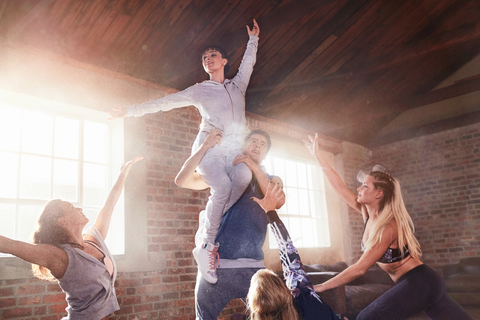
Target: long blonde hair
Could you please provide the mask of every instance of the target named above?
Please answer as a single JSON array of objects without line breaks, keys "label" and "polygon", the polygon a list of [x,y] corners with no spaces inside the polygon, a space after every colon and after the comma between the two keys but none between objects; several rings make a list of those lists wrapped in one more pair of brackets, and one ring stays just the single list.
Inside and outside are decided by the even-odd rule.
[{"label": "long blonde hair", "polygon": [[297,311],[293,302],[293,297],[290,290],[286,286],[284,282],[280,277],[270,270],[266,269],[263,269],[256,272],[252,278],[250,287],[247,298],[250,315],[250,320],[299,320],[299,316]]},{"label": "long blonde hair", "polygon": [[365,249],[367,250],[380,243],[384,229],[393,219],[396,223],[397,229],[397,239],[398,247],[403,258],[404,254],[404,249],[407,244],[411,256],[419,259],[422,255],[420,244],[414,235],[415,228],[412,220],[405,206],[402,195],[402,191],[399,182],[389,174],[381,171],[375,171],[368,174],[375,179],[374,185],[376,189],[381,189],[383,192],[383,196],[380,202],[378,220],[376,224],[373,228],[365,245]]},{"label": "long blonde hair", "polygon": [[[65,214],[62,207],[63,201],[59,199],[55,199],[47,202],[44,207],[37,221],[37,227],[32,236],[32,242],[35,244],[49,244],[57,246],[68,243],[69,235],[67,231],[58,223],[58,219]],[[54,281],[56,280],[48,268],[34,264],[32,264],[32,270],[35,277],[44,280]]]}]

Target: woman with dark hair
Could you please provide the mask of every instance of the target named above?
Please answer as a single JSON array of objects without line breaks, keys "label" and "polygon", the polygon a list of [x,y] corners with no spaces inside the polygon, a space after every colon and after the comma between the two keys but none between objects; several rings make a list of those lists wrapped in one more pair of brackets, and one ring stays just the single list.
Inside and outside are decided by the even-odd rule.
[{"label": "woman with dark hair", "polygon": [[199,149],[211,129],[215,129],[221,132],[222,142],[209,150],[200,162],[197,170],[210,188],[211,195],[206,206],[205,231],[202,244],[194,249],[193,253],[199,270],[204,278],[211,283],[217,283],[216,264],[218,244],[214,242],[223,215],[240,197],[246,189],[252,178],[252,171],[243,163],[233,166],[232,162],[236,156],[242,153],[241,149],[246,124],[245,111],[245,94],[256,60],[256,55],[260,30],[258,25],[254,18],[252,30],[247,26],[249,41],[237,74],[231,79],[225,79],[225,71],[228,64],[225,50],[217,46],[208,46],[202,53],[202,64],[205,71],[209,76],[209,80],[194,85],[182,91],[168,95],[164,97],[127,108],[112,108],[110,112],[112,119],[130,116],[138,117],[145,114],[193,105],[198,109],[202,117],[201,128],[192,147],[192,155]]},{"label": "woman with dark hair", "polygon": [[262,207],[266,214],[271,230],[277,241],[279,248],[285,282],[273,272],[267,269],[258,270],[252,278],[247,299],[251,320],[339,320],[332,310],[317,294],[305,271],[298,252],[293,243],[286,228],[275,211],[277,202],[284,197],[282,189],[279,185],[272,182],[268,184],[264,199],[251,198]]},{"label": "woman with dark hair", "polygon": [[32,268],[35,276],[43,280],[57,281],[65,293],[68,306],[66,310],[68,314],[64,319],[87,320],[97,320],[102,319],[119,309],[114,287],[117,270],[113,258],[104,242],[107,235],[113,210],[120,196],[128,174],[133,164],[144,158],[137,157],[125,164],[103,207],[98,214],[94,224],[90,228],[83,230],[89,220],[84,216],[82,208],[78,208],[69,202],[58,199],[48,201],[38,219],[38,226],[33,235],[33,244],[14,240],[0,236],[0,252],[14,255],[32,264]]},{"label": "woman with dark hair", "polygon": [[400,183],[387,172],[375,171],[366,176],[363,183],[357,190],[358,194],[352,193],[347,187],[321,154],[318,144],[318,133],[313,137],[309,136],[309,140],[305,144],[322,169],[323,173],[339,196],[345,200],[349,206],[356,210],[361,214],[364,221],[364,232],[362,240],[362,248],[364,252],[358,261],[333,278],[323,283],[314,286],[316,292],[320,292],[340,286],[349,282],[362,275],[376,263],[389,274],[396,285],[364,309],[358,316],[357,320],[406,319],[423,311],[433,319],[472,319],[460,305],[450,298],[446,292],[444,280],[434,271],[420,261],[421,251],[420,246],[414,234],[414,227],[413,222],[404,204]]}]

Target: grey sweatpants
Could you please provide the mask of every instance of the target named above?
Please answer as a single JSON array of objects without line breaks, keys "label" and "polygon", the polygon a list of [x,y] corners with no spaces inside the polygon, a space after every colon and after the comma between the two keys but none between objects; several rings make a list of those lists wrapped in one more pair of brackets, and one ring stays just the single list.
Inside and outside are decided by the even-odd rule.
[{"label": "grey sweatpants", "polygon": [[[207,151],[197,168],[203,179],[210,187],[211,194],[207,203],[206,208],[203,242],[215,244],[215,239],[223,214],[240,198],[252,179],[252,172],[243,162],[233,167],[232,163],[236,156],[242,153],[239,143],[232,143],[224,140],[221,145],[217,145]],[[200,133],[193,147],[194,150],[204,142]]]},{"label": "grey sweatpants", "polygon": [[247,296],[250,284],[250,281],[253,276],[260,268],[232,268],[227,269],[217,268],[218,281],[215,285],[208,282],[198,272],[195,290],[196,320],[216,320],[218,316],[225,307],[231,300],[239,298],[244,298]]}]

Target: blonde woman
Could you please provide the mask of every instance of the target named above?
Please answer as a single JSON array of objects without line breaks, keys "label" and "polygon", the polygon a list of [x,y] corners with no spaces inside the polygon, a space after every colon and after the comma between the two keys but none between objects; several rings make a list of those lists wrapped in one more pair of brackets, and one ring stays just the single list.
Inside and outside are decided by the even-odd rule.
[{"label": "blonde woman", "polygon": [[279,185],[272,182],[268,184],[264,199],[253,198],[265,211],[273,234],[277,241],[279,248],[285,282],[277,275],[271,271],[265,269],[257,271],[251,279],[251,283],[247,297],[251,320],[340,320],[331,309],[316,293],[305,271],[298,252],[293,243],[285,226],[276,213],[276,205],[283,197],[283,191]]},{"label": "blonde woman", "polygon": [[247,296],[250,313],[250,320],[300,320],[299,315],[295,306],[291,291],[286,286],[283,280],[271,270],[263,269],[256,272],[251,281],[248,297]]},{"label": "blonde woman", "polygon": [[115,263],[104,241],[108,232],[113,210],[120,196],[130,169],[136,163],[144,158],[136,157],[124,166],[96,219],[94,224],[89,228],[83,230],[89,220],[83,213],[83,209],[75,207],[72,203],[58,199],[48,201],[38,219],[38,226],[33,236],[34,244],[13,240],[0,235],[0,252],[14,255],[32,264],[32,268],[36,277],[45,280],[57,281],[65,293],[68,306],[66,310],[68,315],[62,319],[91,320],[97,320],[105,318],[119,308],[115,292],[114,285],[117,272]]},{"label": "blonde woman", "polygon": [[357,262],[333,278],[323,283],[314,286],[316,292],[321,292],[345,284],[362,275],[372,266],[376,263],[389,274],[396,285],[363,310],[358,316],[358,320],[366,319],[370,320],[381,319],[406,319],[418,313],[423,311],[433,319],[472,319],[461,306],[447,295],[443,279],[432,269],[422,263],[420,246],[414,235],[414,225],[405,207],[400,186],[397,180],[387,173],[378,171],[372,172],[365,178],[363,183],[357,190],[358,195],[349,190],[338,175],[321,155],[318,145],[318,133],[313,137],[309,136],[309,141],[304,142],[322,169],[323,173],[339,196],[345,200],[347,204],[360,213],[364,221],[364,232],[362,240],[363,254]]}]

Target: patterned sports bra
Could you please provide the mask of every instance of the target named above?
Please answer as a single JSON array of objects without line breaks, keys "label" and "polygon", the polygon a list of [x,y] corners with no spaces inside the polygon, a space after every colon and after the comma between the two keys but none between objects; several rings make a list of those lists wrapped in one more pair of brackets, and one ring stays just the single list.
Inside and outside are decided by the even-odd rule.
[{"label": "patterned sports bra", "polygon": [[[400,261],[404,259],[410,255],[410,253],[408,249],[408,245],[407,244],[404,248],[404,254],[402,258],[401,252],[399,248],[388,248],[384,254],[377,262],[389,264],[387,263],[392,263]],[[363,242],[363,238],[362,236],[361,247],[364,252],[365,248]],[[369,217],[367,217],[367,218],[364,225],[364,233],[365,231],[367,222],[368,222]]]}]

